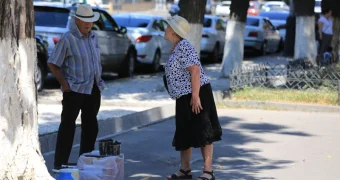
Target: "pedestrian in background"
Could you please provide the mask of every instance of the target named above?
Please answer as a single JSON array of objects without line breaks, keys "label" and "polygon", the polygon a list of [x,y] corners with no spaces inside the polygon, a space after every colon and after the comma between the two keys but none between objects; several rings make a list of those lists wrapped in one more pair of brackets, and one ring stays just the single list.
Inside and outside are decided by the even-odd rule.
[{"label": "pedestrian in background", "polygon": [[332,11],[329,9],[324,9],[322,12],[322,14],[319,19],[318,22],[319,37],[320,41],[319,46],[319,50],[318,54],[322,56],[323,53],[331,46],[333,34],[333,29],[332,20],[331,15],[332,17]]},{"label": "pedestrian in background", "polygon": [[215,179],[212,168],[213,142],[221,140],[222,130],[219,121],[215,104],[209,79],[205,74],[201,65],[198,54],[195,50],[192,44],[185,39],[190,27],[189,23],[182,17],[176,15],[167,19],[168,26],[165,32],[165,39],[170,41],[173,45],[172,52],[169,59],[166,63],[165,68],[165,81],[167,89],[171,98],[176,100],[176,130],[172,144],[178,152],[180,150],[181,163],[181,167],[179,171],[167,177],[169,179],[192,179],[190,163],[192,148],[200,148],[204,161],[204,165],[203,174],[198,178],[206,180]]},{"label": "pedestrian in background", "polygon": [[61,85],[63,94],[61,120],[58,132],[55,155],[55,159],[54,163],[55,169],[60,169],[63,164],[67,164],[71,151],[76,127],[75,122],[81,109],[81,131],[80,155],[84,153],[93,151],[98,131],[97,115],[100,108],[101,98],[101,91],[104,87],[104,83],[101,78],[102,70],[100,58],[100,51],[96,34],[91,31],[93,23],[99,19],[99,13],[93,11],[91,6],[87,4],[80,4],[74,16],[76,25],[75,28],[64,34],[56,45],[48,61],[48,65],[51,71]]}]

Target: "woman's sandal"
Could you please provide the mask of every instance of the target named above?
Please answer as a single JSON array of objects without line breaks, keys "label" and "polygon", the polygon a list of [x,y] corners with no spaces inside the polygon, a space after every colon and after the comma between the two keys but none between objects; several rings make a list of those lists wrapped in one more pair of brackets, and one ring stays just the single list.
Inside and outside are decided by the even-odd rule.
[{"label": "woman's sandal", "polygon": [[203,177],[201,176],[197,178],[203,180],[215,180],[215,177],[213,171],[209,172],[210,171],[203,171],[203,174],[207,174],[211,175],[211,178],[209,179],[210,178]]},{"label": "woman's sandal", "polygon": [[190,169],[186,171],[185,171],[181,169],[178,171],[180,172],[184,175],[180,176],[176,175],[177,174],[172,174],[170,178],[166,178],[169,180],[180,179],[192,179],[192,175],[190,174],[189,176],[189,173],[191,173],[191,170]]}]

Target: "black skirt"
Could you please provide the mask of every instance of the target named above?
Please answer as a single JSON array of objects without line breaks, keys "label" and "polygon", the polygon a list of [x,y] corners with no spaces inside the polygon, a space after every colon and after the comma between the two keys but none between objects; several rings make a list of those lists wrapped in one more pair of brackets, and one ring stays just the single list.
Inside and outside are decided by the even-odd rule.
[{"label": "black skirt", "polygon": [[177,151],[186,150],[192,147],[196,148],[203,147],[206,145],[212,144],[213,142],[221,140],[222,132],[217,113],[216,107],[212,93],[212,89],[210,83],[205,85],[201,86],[199,94],[203,110],[198,114],[193,113],[190,103],[191,99],[191,94],[184,95],[176,100],[176,129],[172,145],[174,146]]}]

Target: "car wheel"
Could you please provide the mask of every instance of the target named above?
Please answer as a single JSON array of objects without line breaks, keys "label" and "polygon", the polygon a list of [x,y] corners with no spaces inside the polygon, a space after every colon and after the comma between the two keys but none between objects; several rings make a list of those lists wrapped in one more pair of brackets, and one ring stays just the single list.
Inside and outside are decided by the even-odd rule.
[{"label": "car wheel", "polygon": [[219,58],[219,45],[220,44],[216,43],[213,50],[211,54],[211,62],[215,63],[218,62]]},{"label": "car wheel", "polygon": [[153,60],[152,69],[153,72],[158,72],[160,68],[160,66],[161,54],[159,50],[156,50]]},{"label": "car wheel", "polygon": [[37,69],[35,72],[35,80],[36,88],[39,92],[43,90],[44,84],[44,72],[41,64],[39,63],[38,62]]},{"label": "car wheel", "polygon": [[133,76],[134,71],[135,67],[135,63],[136,55],[135,51],[132,49],[131,48],[125,58],[121,68],[121,72],[120,70],[119,75],[121,77],[129,77]]}]

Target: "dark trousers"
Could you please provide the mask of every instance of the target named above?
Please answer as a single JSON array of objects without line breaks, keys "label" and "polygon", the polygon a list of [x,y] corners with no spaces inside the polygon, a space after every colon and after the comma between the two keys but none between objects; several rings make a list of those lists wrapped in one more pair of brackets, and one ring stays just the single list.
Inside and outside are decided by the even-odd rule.
[{"label": "dark trousers", "polygon": [[59,168],[63,164],[68,163],[69,156],[72,149],[76,125],[75,123],[78,116],[80,109],[81,111],[81,135],[80,150],[79,155],[84,153],[93,151],[98,131],[97,115],[100,107],[101,99],[101,95],[100,91],[96,85],[94,85],[91,95],[84,94],[73,92],[67,92],[63,93],[61,120],[58,133],[56,147],[54,164],[55,168]]},{"label": "dark trousers", "polygon": [[320,54],[322,58],[323,53],[326,52],[328,47],[331,47],[332,41],[333,36],[328,34],[322,33],[322,38],[319,43],[319,56]]}]

